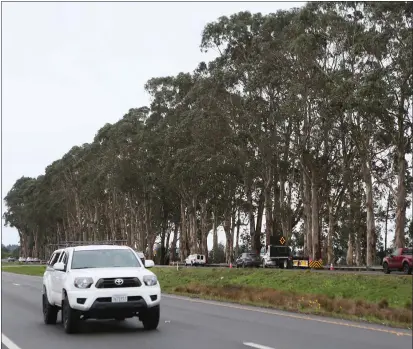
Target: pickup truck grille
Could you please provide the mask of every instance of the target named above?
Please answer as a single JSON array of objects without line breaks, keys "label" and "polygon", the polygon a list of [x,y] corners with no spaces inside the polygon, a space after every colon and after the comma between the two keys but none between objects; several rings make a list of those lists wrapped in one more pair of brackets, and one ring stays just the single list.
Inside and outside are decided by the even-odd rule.
[{"label": "pickup truck grille", "polygon": [[[95,286],[97,288],[117,288],[134,287],[138,287],[142,286],[140,280],[136,277],[121,277],[117,278],[103,278],[98,280]],[[119,284],[114,281],[116,280],[120,280],[118,279],[123,280],[123,283]]]}]

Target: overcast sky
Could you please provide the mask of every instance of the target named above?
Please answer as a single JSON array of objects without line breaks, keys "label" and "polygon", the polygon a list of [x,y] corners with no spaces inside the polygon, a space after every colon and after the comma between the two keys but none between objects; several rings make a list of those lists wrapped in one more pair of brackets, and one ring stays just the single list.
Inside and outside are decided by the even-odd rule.
[{"label": "overcast sky", "polygon": [[[192,71],[200,61],[212,59],[215,55],[201,53],[199,48],[202,30],[207,23],[223,16],[246,10],[265,13],[302,6],[303,2],[241,3],[107,3],[2,3],[2,59],[3,77],[2,134],[3,142],[2,159],[3,163],[2,198],[22,175],[35,177],[43,173],[46,166],[62,156],[73,146],[92,141],[95,134],[105,123],[114,123],[131,108],[147,105],[149,100],[143,89],[145,82],[152,77],[163,76]],[[2,227],[2,244],[18,243],[18,234],[14,229]]]}]

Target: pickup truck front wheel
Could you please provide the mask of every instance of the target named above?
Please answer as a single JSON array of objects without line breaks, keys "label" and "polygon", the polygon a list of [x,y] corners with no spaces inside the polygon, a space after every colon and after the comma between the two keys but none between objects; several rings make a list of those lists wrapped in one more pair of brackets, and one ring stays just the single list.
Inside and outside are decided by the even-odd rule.
[{"label": "pickup truck front wheel", "polygon": [[139,318],[141,320],[145,330],[155,330],[158,326],[160,318],[160,307],[159,305],[154,307],[146,309],[147,310],[143,311]]},{"label": "pickup truck front wheel", "polygon": [[384,262],[386,263],[383,263],[383,272],[386,274],[390,274],[390,269],[389,271],[388,263]]},{"label": "pickup truck front wheel", "polygon": [[78,312],[70,307],[70,304],[66,296],[65,297],[62,303],[62,314],[63,326],[66,333],[70,334],[78,332],[80,319]]},{"label": "pickup truck front wheel", "polygon": [[407,262],[404,262],[403,265],[403,270],[404,274],[408,275],[412,273],[412,269]]},{"label": "pickup truck front wheel", "polygon": [[42,301],[43,313],[44,323],[48,325],[52,324],[56,324],[57,320],[58,309],[57,307],[50,304],[47,297],[46,291],[45,290],[42,296]]}]

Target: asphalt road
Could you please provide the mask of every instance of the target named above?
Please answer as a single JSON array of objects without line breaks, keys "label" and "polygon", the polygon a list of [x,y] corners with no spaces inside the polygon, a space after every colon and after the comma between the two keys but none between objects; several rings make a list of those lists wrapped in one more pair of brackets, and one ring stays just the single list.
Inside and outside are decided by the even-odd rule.
[{"label": "asphalt road", "polygon": [[344,349],[352,348],[363,349],[411,349],[412,339],[411,331],[324,318],[303,316],[291,313],[199,300],[192,300],[182,297],[163,295],[161,310],[161,322],[157,331],[149,332],[144,331],[140,322],[136,319],[130,319],[121,324],[114,321],[87,321],[79,334],[66,336],[60,322],[56,325],[45,325],[42,318],[41,301],[41,278],[2,272],[2,349],[28,349],[70,349],[78,347],[84,349],[111,349],[115,348],[130,349],[142,348],[149,349],[243,349],[251,348],[264,349]]}]

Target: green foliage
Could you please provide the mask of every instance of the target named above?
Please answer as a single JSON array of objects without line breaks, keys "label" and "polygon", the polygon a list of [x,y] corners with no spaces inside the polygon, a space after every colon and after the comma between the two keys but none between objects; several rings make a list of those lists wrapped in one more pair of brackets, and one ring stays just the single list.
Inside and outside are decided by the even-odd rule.
[{"label": "green foliage", "polygon": [[[92,143],[73,147],[65,155],[48,166],[41,177],[18,179],[4,199],[7,207],[4,217],[6,224],[17,229],[20,235],[21,255],[47,258],[54,244],[63,241],[121,239],[152,257],[154,242],[159,241],[163,247],[157,257],[161,264],[175,258],[178,245],[181,260],[189,253],[208,253],[206,243],[214,221],[224,227],[227,245],[234,241],[238,215],[248,222],[249,230],[241,242],[241,249],[259,249],[265,242],[263,231],[270,235],[281,231],[294,249],[304,248],[306,254],[315,255],[331,249],[333,261],[346,256],[349,246],[358,251],[357,263],[371,260],[382,243],[376,235],[381,230],[376,225],[396,219],[396,245],[404,245],[407,222],[405,218],[413,181],[404,160],[406,152],[412,149],[411,107],[412,103],[413,42],[410,4],[402,1],[391,7],[384,3],[344,2],[308,3],[304,8],[267,14],[243,12],[221,17],[205,26],[201,39],[201,50],[218,50],[221,55],[211,62],[201,62],[193,72],[152,78],[143,86],[150,97],[150,105],[130,109],[117,123],[104,125],[97,133]],[[388,197],[390,210],[383,209],[382,197]],[[231,260],[233,252],[227,248],[224,260]],[[220,246],[213,259],[223,260]],[[173,238],[173,231],[179,234],[179,239]],[[365,194],[371,186],[372,195]]]}]

